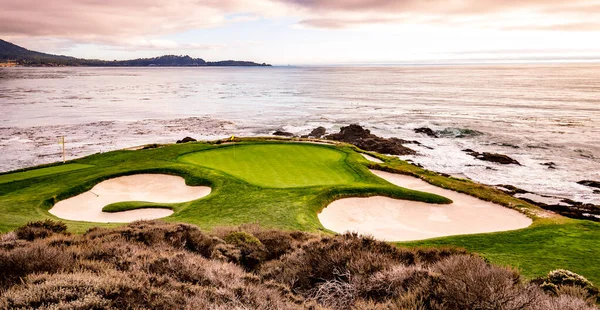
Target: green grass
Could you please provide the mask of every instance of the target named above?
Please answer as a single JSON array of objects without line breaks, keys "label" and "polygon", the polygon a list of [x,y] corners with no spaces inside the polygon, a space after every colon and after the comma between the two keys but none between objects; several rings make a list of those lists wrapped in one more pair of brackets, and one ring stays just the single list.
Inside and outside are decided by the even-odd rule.
[{"label": "green grass", "polygon": [[109,204],[102,208],[103,212],[113,213],[132,210],[150,208],[161,208],[165,209],[174,210],[174,206],[172,204],[154,203],[150,202],[134,201],[129,201],[125,202],[120,202]]},{"label": "green grass", "polygon": [[0,184],[42,176],[61,173],[66,172],[92,167],[91,165],[79,164],[62,164],[64,165],[53,166],[51,167],[34,169],[20,172],[9,173],[0,175]]},{"label": "green grass", "polygon": [[358,177],[345,163],[346,153],[330,148],[314,145],[284,144],[271,144],[269,145],[245,145],[224,147],[185,155],[179,159],[183,162],[198,165],[222,171],[249,183],[263,187],[283,188],[345,184],[355,181]]},{"label": "green grass", "polygon": [[589,221],[568,220],[563,223],[546,220],[540,220],[531,227],[521,230],[497,233],[459,236],[455,236],[401,244],[413,246],[459,246],[481,254],[495,264],[508,265],[518,268],[527,277],[532,278],[544,275],[554,269],[566,269],[585,276],[597,285],[600,284],[600,264],[597,263],[600,256],[600,224]]},{"label": "green grass", "polygon": [[[539,208],[489,187],[464,180],[447,178],[397,159],[370,153],[383,160],[384,164],[370,163],[356,152],[356,148],[343,144],[336,147],[286,142],[270,142],[257,139],[243,139],[234,145],[216,145],[208,143],[189,143],[135,151],[118,151],[94,155],[73,161],[66,165],[32,169],[1,175],[0,177],[22,174],[29,177],[3,183],[0,187],[0,232],[9,231],[32,221],[57,218],[47,212],[55,202],[78,194],[90,189],[97,183],[114,177],[139,173],[162,173],[183,176],[189,186],[210,185],[213,190],[209,196],[189,202],[174,204],[156,204],[144,202],[120,202],[105,207],[107,211],[115,212],[146,207],[158,207],[172,208],[174,212],[166,221],[191,223],[208,230],[221,226],[257,223],[266,228],[328,232],[318,221],[317,213],[333,200],[348,197],[381,195],[433,203],[449,203],[448,199],[435,195],[396,187],[369,172],[368,167],[418,176],[433,184],[462,192],[530,213],[535,223],[529,228],[508,232],[450,237],[407,243],[411,246],[422,245],[432,246],[445,245],[460,246],[479,253],[496,263],[519,267],[527,277],[539,276],[558,268],[570,269],[600,284],[600,271],[596,262],[600,256],[600,225],[586,221],[571,220],[562,218],[541,219],[534,217]],[[98,226],[110,227],[121,225],[66,221],[71,232],[80,233],[91,227]],[[66,167],[87,167],[68,171],[58,169]]]}]

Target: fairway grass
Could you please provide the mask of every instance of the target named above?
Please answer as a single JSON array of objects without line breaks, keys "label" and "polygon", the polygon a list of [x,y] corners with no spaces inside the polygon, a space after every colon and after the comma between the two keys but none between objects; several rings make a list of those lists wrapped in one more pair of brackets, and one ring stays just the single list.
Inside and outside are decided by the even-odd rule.
[{"label": "fairway grass", "polygon": [[32,178],[42,176],[61,173],[66,172],[92,167],[91,165],[79,164],[72,163],[70,164],[66,164],[44,168],[41,168],[24,171],[5,174],[0,175],[0,184]]},{"label": "fairway grass", "polygon": [[206,167],[222,171],[247,182],[262,187],[285,188],[345,184],[355,181],[358,177],[344,162],[348,154],[331,148],[314,145],[284,144],[267,144],[265,145],[247,145],[231,146],[184,155],[179,159],[183,162]]}]

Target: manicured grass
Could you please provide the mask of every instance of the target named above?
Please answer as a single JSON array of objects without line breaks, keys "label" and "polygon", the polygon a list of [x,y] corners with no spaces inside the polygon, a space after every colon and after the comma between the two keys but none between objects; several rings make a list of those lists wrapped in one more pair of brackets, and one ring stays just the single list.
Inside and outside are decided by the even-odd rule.
[{"label": "manicured grass", "polygon": [[113,213],[132,210],[150,208],[161,208],[166,209],[173,210],[174,208],[173,204],[155,203],[150,202],[134,201],[129,201],[125,202],[121,202],[109,204],[102,208],[103,212]]},{"label": "manicured grass", "polygon": [[60,173],[93,167],[91,165],[79,164],[73,164],[66,164],[55,166],[24,171],[5,174],[0,175],[0,184],[15,181],[42,176]]},{"label": "manicured grass", "polygon": [[179,159],[183,162],[198,165],[222,171],[255,185],[263,187],[284,188],[324,185],[349,184],[359,178],[344,162],[347,154],[343,152],[330,148],[314,145],[286,144],[264,144],[262,145],[244,145],[224,147],[217,149],[198,152],[185,155]]}]

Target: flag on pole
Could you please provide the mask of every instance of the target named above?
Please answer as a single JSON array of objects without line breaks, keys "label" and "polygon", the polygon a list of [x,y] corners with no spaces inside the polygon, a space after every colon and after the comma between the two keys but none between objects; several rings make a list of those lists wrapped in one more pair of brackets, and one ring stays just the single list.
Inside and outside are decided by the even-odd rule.
[{"label": "flag on pole", "polygon": [[234,141],[234,137],[235,138],[233,134],[230,139],[230,141]]}]

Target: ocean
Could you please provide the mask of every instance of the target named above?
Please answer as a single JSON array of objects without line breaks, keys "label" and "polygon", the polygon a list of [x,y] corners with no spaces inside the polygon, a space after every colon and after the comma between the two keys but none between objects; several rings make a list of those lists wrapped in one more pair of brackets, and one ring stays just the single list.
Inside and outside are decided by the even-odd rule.
[{"label": "ocean", "polygon": [[[504,64],[492,65],[316,67],[204,68],[0,68],[0,172],[62,160],[58,136],[65,136],[68,159],[149,143],[171,143],[186,136],[202,139],[215,139],[232,136],[267,136],[277,129],[301,135],[318,126],[324,126],[331,133],[348,124],[358,123],[378,135],[419,141],[422,145],[406,145],[418,151],[417,155],[403,157],[432,170],[488,184],[510,184],[535,193],[600,205],[600,192],[575,182],[582,180],[600,180],[600,64]],[[501,165],[478,160],[465,153],[464,149],[505,154],[519,161],[522,165]],[[429,127],[441,135],[437,139],[413,131],[420,127]],[[555,169],[550,169],[546,163],[554,163]]]}]

